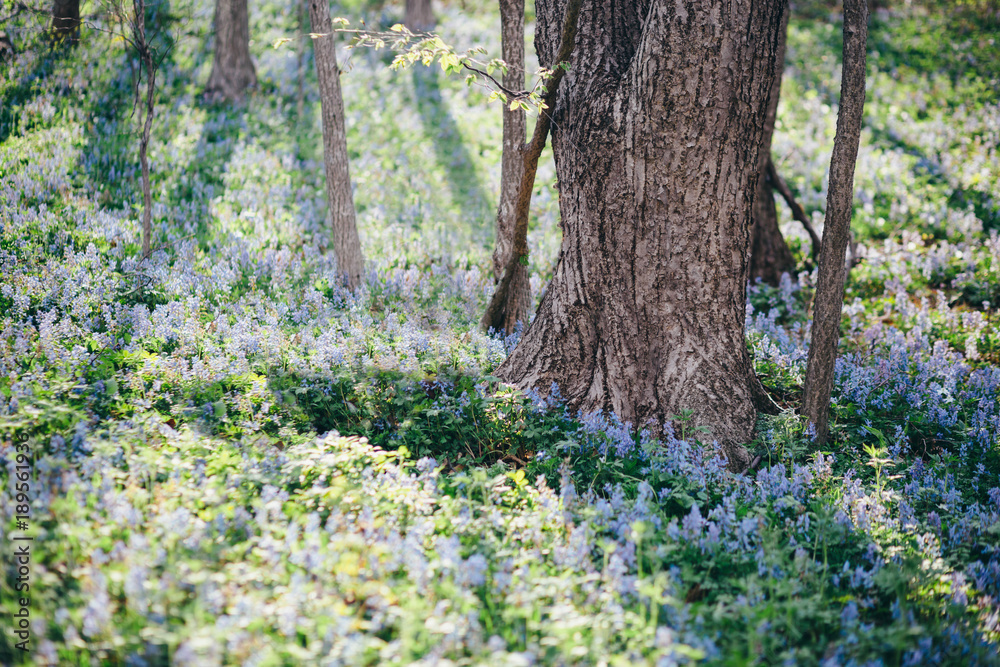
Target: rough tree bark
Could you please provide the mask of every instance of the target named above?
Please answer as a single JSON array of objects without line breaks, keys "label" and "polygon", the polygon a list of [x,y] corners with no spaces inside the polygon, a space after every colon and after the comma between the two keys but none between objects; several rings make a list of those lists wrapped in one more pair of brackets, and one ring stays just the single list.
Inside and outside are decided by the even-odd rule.
[{"label": "rough tree bark", "polygon": [[840,332],[840,324],[846,275],[845,254],[850,238],[850,225],[854,194],[854,173],[859,145],[865,97],[865,76],[868,9],[866,0],[844,0],[843,51],[842,83],[836,135],[831,160],[826,213],[818,271],[811,338],[804,389],[803,412],[815,427],[817,443],[824,444],[828,435],[828,415],[834,376],[834,368]]},{"label": "rough tree bark", "polygon": [[783,15],[775,65],[775,73],[768,100],[762,143],[758,160],[759,172],[752,215],[753,221],[750,280],[760,279],[772,285],[777,286],[783,273],[794,273],[795,263],[790,250],[781,233],[778,223],[773,184],[769,176],[769,167],[771,160],[771,147],[775,124],[783,71],[788,18],[790,12],[787,8]]},{"label": "rough tree bark", "polygon": [[215,47],[212,70],[206,88],[206,97],[213,99],[223,99],[232,102],[241,100],[245,91],[257,84],[256,71],[249,52],[249,24],[247,0],[217,0],[216,4],[214,24],[215,34]]},{"label": "rough tree bark", "polygon": [[80,17],[79,0],[54,0],[52,8],[51,37],[57,42],[74,42],[78,41],[79,27],[81,22]]},{"label": "rough tree bark", "polygon": [[[752,438],[756,419],[755,403],[762,393],[746,349],[744,324],[752,207],[765,119],[785,2],[714,0],[647,0],[633,3],[587,2],[582,10],[573,61],[555,106],[553,147],[557,169],[563,237],[558,265],[532,326],[496,374],[508,382],[545,391],[555,382],[573,409],[609,409],[632,424],[663,423],[689,409],[695,425],[707,427],[735,471],[750,464],[744,444]],[[564,0],[537,0],[536,48],[543,66],[553,65]]]},{"label": "rough tree bark", "polygon": [[364,261],[358,233],[349,172],[343,102],[339,78],[340,72],[336,57],[336,42],[329,10],[328,0],[309,0],[309,9],[312,32],[319,35],[314,41],[314,56],[320,92],[324,151],[324,161],[328,202],[331,216],[333,244],[338,263],[338,269],[350,289],[354,289],[361,283]]},{"label": "rough tree bark", "polygon": [[412,32],[423,32],[433,30],[436,24],[432,9],[432,0],[406,0],[405,7],[404,23]]},{"label": "rough tree bark", "polygon": [[[519,188],[524,170],[524,156],[527,121],[525,112],[521,109],[511,110],[507,104],[503,107],[503,136],[501,188],[496,224],[496,246],[493,255],[494,278],[497,282],[501,280],[506,266],[510,263],[513,250],[516,209]],[[509,68],[501,81],[508,90],[523,90],[525,81],[524,62],[524,0],[500,0],[502,47],[502,57]],[[528,267],[518,263],[515,267],[500,318],[504,332],[512,332],[519,320],[526,326],[530,320],[532,299]]]}]

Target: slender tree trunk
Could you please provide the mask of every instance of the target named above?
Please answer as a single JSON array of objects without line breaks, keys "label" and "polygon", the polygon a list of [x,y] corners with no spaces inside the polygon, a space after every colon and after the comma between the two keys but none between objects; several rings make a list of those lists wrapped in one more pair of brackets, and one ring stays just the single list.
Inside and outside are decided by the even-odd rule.
[{"label": "slender tree trunk", "polygon": [[147,73],[147,83],[145,99],[146,106],[144,123],[140,143],[140,162],[142,179],[143,199],[142,240],[142,254],[144,258],[150,257],[151,251],[151,212],[152,208],[151,195],[150,172],[147,154],[148,145],[150,140],[155,101],[155,69],[152,62],[152,58],[147,56],[144,61]]},{"label": "slender tree trunk", "polygon": [[[500,199],[496,223],[496,246],[493,255],[494,276],[496,281],[501,281],[506,266],[510,263],[513,250],[515,221],[519,187],[523,176],[526,129],[526,113],[522,109],[511,110],[507,104],[503,106],[503,143]],[[500,0],[502,36],[502,56],[508,68],[502,84],[509,90],[522,90],[525,82],[524,63],[524,0]],[[518,321],[528,325],[532,308],[532,299],[528,267],[519,263],[514,268],[510,286],[507,291],[502,314],[497,315],[504,331],[513,331]]]},{"label": "slender tree trunk", "polygon": [[412,32],[419,32],[432,31],[436,24],[432,8],[432,0],[406,0],[405,5],[405,10],[404,23]]},{"label": "slender tree trunk", "polygon": [[150,172],[147,153],[150,140],[155,107],[156,58],[148,41],[145,23],[145,0],[133,0],[133,15],[131,19],[132,42],[139,58],[139,69],[135,79],[136,91],[135,103],[139,103],[139,90],[143,69],[146,74],[145,108],[141,134],[139,154],[143,195],[142,238],[142,258],[148,258],[151,254],[151,216],[152,206],[151,195]]},{"label": "slender tree trunk", "polygon": [[753,223],[750,280],[760,279],[772,285],[777,285],[783,273],[794,273],[795,265],[792,255],[779,229],[773,188],[768,168],[771,158],[771,148],[782,79],[789,10],[786,9],[782,18],[780,37],[775,65],[775,73],[769,97],[762,144],[759,157],[759,173],[752,215]]},{"label": "slender tree trunk", "polygon": [[331,216],[333,242],[340,274],[345,277],[348,287],[354,289],[361,283],[363,268],[363,256],[357,228],[349,171],[343,103],[339,77],[340,72],[336,57],[336,43],[329,11],[328,0],[309,0],[310,19],[312,32],[321,35],[314,40],[314,56],[320,92],[323,133],[324,157],[328,202]]},{"label": "slender tree trunk", "polygon": [[250,55],[249,46],[248,0],[217,0],[215,12],[215,49],[212,69],[205,91],[207,97],[235,102],[241,100],[245,91],[257,83],[256,71]]},{"label": "slender tree trunk", "polygon": [[552,76],[546,82],[539,115],[535,124],[531,141],[521,152],[522,156],[521,180],[518,186],[514,214],[513,241],[508,261],[504,268],[503,274],[480,322],[481,329],[505,330],[505,323],[508,317],[507,308],[514,282],[514,278],[527,263],[529,252],[527,241],[527,233],[531,196],[539,158],[547,140],[552,123],[552,115],[548,112],[555,107],[560,83],[565,76],[575,44],[578,20],[584,0],[569,0],[566,5],[564,19],[558,39],[560,40],[554,61]]},{"label": "slender tree trunk", "polygon": [[79,33],[80,17],[79,0],[54,0],[52,10],[51,36],[56,41],[77,42]]},{"label": "slender tree trunk", "polygon": [[304,36],[308,31],[308,0],[293,0],[297,11],[298,29],[303,36],[296,41],[297,70],[296,93],[296,119],[301,124],[304,114],[304,100],[305,96],[304,85],[306,74],[306,43]]},{"label": "slender tree trunk", "polygon": [[[563,239],[557,268],[533,324],[497,374],[508,382],[545,391],[555,382],[574,409],[609,409],[638,427],[651,421],[663,423],[691,409],[694,425],[707,427],[736,471],[751,462],[743,444],[753,438],[760,385],[753,373],[745,341],[745,298],[749,264],[751,213],[768,100],[774,74],[784,2],[754,2],[650,0],[616,6],[588,2],[581,14],[573,64],[553,110],[553,148],[557,166]],[[553,65],[562,2],[537,0],[536,48],[543,66]]]},{"label": "slender tree trunk", "polygon": [[850,225],[854,195],[854,173],[859,145],[865,97],[865,78],[868,8],[865,0],[844,0],[843,53],[842,85],[836,135],[831,161],[826,213],[818,273],[811,338],[804,389],[803,412],[815,427],[817,443],[824,444],[828,435],[828,416],[840,330],[840,325],[846,275],[845,253],[850,240]]}]

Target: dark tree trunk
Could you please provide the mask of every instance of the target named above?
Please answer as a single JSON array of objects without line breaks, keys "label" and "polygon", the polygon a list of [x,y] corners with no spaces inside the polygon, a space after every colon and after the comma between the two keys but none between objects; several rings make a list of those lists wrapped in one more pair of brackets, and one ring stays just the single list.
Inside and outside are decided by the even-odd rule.
[{"label": "dark tree trunk", "polygon": [[826,212],[818,272],[811,339],[804,387],[803,412],[815,427],[818,444],[825,443],[828,433],[828,416],[839,336],[846,275],[845,255],[850,239],[850,225],[854,195],[854,173],[859,145],[865,97],[865,78],[868,8],[865,0],[844,0],[843,53],[842,85],[836,135],[831,160]]},{"label": "dark tree trunk", "polygon": [[[784,2],[650,0],[619,5],[588,1],[581,14],[573,62],[552,112],[563,238],[558,264],[533,325],[497,374],[508,382],[545,391],[555,382],[574,409],[608,409],[639,427],[650,420],[662,423],[690,409],[695,425],[708,427],[735,470],[750,464],[743,444],[753,437],[760,386],[753,373],[745,342],[745,300],[749,263],[751,213],[768,100],[773,78]],[[564,1],[537,0],[536,48],[543,66],[553,65]]]},{"label": "dark tree trunk", "polygon": [[12,42],[6,33],[0,32],[0,62],[12,57],[16,54],[16,50]]},{"label": "dark tree trunk", "polygon": [[769,96],[762,143],[759,156],[759,173],[752,215],[753,223],[750,277],[751,282],[759,278],[768,283],[777,286],[783,273],[793,273],[795,269],[794,259],[781,233],[778,223],[774,194],[774,186],[769,177],[769,164],[783,69],[788,17],[789,12],[786,8],[782,19],[780,36],[775,64],[775,74]]},{"label": "dark tree trunk", "polygon": [[320,92],[324,151],[324,161],[328,201],[332,224],[332,237],[340,274],[344,277],[349,288],[353,289],[361,283],[363,268],[363,256],[357,228],[349,171],[343,103],[339,77],[340,72],[336,57],[336,43],[327,0],[308,0],[312,32],[321,35],[313,40],[315,61]]},{"label": "dark tree trunk", "polygon": [[431,0],[406,0],[405,5],[405,11],[404,24],[412,31],[417,32],[432,31],[436,24],[433,13]]},{"label": "dark tree trunk", "polygon": [[[493,256],[494,275],[496,282],[500,280],[513,252],[516,209],[519,188],[524,170],[523,157],[527,123],[525,111],[519,109],[511,111],[508,105],[503,106],[503,139],[501,189],[496,225],[496,246]],[[523,90],[525,81],[524,62],[524,0],[500,0],[502,36],[502,56],[509,69],[503,78],[503,84],[508,90]],[[513,331],[518,321],[527,326],[531,315],[532,299],[528,267],[519,263],[514,269],[514,274],[507,292],[502,317],[502,329],[508,332]]]},{"label": "dark tree trunk", "polygon": [[78,38],[80,22],[79,0],[54,0],[52,11],[51,36],[56,41],[76,42]]},{"label": "dark tree trunk", "polygon": [[241,100],[245,91],[257,83],[256,71],[250,55],[249,46],[248,0],[217,0],[215,12],[215,49],[212,69],[206,88],[206,96],[210,98],[223,99],[232,102]]}]

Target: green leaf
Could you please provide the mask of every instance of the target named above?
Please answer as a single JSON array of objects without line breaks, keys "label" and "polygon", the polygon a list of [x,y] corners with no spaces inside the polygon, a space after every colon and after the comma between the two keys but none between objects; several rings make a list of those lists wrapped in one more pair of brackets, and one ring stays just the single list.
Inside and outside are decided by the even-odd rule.
[{"label": "green leaf", "polygon": [[455,54],[451,53],[451,54],[442,55],[440,64],[443,71],[448,72],[461,69],[461,63],[459,57]]}]

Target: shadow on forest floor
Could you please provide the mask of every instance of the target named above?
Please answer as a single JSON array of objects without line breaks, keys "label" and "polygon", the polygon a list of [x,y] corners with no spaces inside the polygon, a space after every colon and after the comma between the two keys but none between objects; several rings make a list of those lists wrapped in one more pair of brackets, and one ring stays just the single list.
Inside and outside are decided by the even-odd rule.
[{"label": "shadow on forest floor", "polygon": [[436,159],[447,175],[452,200],[474,219],[491,220],[494,204],[476,169],[468,148],[441,92],[438,72],[436,68],[415,66],[412,74],[416,97],[415,102],[427,135],[432,137]]}]

